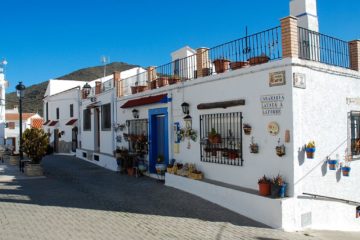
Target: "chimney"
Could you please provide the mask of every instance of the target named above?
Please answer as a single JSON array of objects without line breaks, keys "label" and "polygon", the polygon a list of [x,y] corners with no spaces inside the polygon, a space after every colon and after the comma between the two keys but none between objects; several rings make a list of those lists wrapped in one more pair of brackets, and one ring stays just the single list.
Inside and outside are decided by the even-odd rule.
[{"label": "chimney", "polygon": [[319,27],[317,11],[317,1],[315,0],[290,0],[290,15],[296,17],[298,20],[298,26],[304,28],[317,32],[319,31]]}]

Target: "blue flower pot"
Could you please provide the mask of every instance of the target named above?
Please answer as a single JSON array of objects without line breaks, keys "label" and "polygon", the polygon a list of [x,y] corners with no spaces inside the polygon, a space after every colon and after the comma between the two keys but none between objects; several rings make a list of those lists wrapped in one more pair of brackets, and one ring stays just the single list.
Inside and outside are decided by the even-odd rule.
[{"label": "blue flower pot", "polygon": [[343,176],[344,176],[348,177],[351,169],[350,167],[342,167],[342,172]]},{"label": "blue flower pot", "polygon": [[307,148],[305,149],[306,153],[308,159],[313,159],[314,158],[314,154],[316,150],[316,148]]},{"label": "blue flower pot", "polygon": [[280,198],[284,198],[285,197],[286,189],[286,183],[284,183],[281,187],[280,185],[279,192],[280,193],[278,193]]},{"label": "blue flower pot", "polygon": [[336,166],[338,162],[338,160],[328,160],[329,170],[336,170]]}]

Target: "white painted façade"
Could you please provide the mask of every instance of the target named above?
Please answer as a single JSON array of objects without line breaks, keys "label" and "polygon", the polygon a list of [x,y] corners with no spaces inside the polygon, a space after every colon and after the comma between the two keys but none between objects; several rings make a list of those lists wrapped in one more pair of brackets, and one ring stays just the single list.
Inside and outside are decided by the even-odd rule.
[{"label": "white painted fa\u00e7ade", "polygon": [[[175,52],[171,63],[155,67],[133,69],[90,82],[92,89],[89,93],[81,82],[51,94],[51,81],[44,102],[44,113],[50,116],[44,120],[58,121],[52,126],[45,127],[64,139],[76,126],[76,156],[92,163],[117,171],[118,167],[113,151],[118,147],[136,149],[129,136],[142,135],[146,137],[146,153],[143,157],[150,176],[154,176],[156,160],[161,154],[167,164],[173,159],[182,163],[194,163],[197,169],[204,173],[205,180],[200,181],[166,173],[165,184],[194,194],[275,228],[293,231],[307,228],[350,231],[360,231],[360,218],[356,218],[356,209],[360,204],[360,169],[359,150],[355,146],[360,137],[360,40],[346,42],[333,39],[318,33],[316,0],[291,0],[290,5],[292,16],[281,19],[281,27],[277,27],[212,48],[200,48],[196,50],[186,47]],[[257,195],[257,180],[264,175],[271,176],[282,175],[287,183],[286,198],[275,199]],[[178,130],[183,128],[191,115],[191,128],[198,134],[195,141],[187,138],[183,141],[179,141]],[[69,110],[70,104],[74,104],[74,117],[56,118],[56,108]],[[304,145],[315,140],[316,150],[314,158],[307,158]],[[209,134],[213,130],[222,137],[222,142],[210,143]],[[350,176],[342,176],[340,164],[351,166]],[[338,160],[335,170],[330,170],[327,159]],[[259,153],[251,153],[249,146],[258,143]],[[243,129],[244,124],[251,126],[251,132],[248,136]],[[183,112],[182,105],[185,101],[189,106],[189,113]],[[72,119],[77,119],[69,129],[65,128],[66,123]],[[345,154],[352,155],[353,161],[345,162]],[[281,154],[277,154],[276,147],[281,150]],[[66,142],[70,142],[74,138],[67,138]]]}]

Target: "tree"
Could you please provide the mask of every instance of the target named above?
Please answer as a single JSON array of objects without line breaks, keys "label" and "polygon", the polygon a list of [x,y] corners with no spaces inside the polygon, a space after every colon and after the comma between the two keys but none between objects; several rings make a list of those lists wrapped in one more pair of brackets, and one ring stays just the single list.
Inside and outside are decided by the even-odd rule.
[{"label": "tree", "polygon": [[33,164],[39,164],[46,153],[49,142],[48,135],[41,129],[34,128],[30,128],[25,130],[22,136],[23,140],[23,150],[28,156],[31,160]]}]

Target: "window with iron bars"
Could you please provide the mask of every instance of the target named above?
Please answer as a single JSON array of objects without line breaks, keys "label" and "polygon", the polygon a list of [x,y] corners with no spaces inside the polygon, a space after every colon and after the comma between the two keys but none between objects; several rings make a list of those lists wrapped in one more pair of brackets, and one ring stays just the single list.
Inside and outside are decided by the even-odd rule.
[{"label": "window with iron bars", "polygon": [[351,154],[354,155],[360,155],[360,112],[356,111],[352,111],[349,113],[350,127],[350,132],[351,150]]},{"label": "window with iron bars", "polygon": [[201,156],[201,161],[205,162],[239,166],[243,166],[242,141],[242,112],[234,112],[232,113],[223,113],[200,115],[200,135],[201,141],[200,148]]},{"label": "window with iron bars", "polygon": [[127,119],[126,124],[128,128],[128,134],[124,134],[124,139],[128,141],[129,143],[129,151],[131,152],[135,152],[143,154],[147,154],[148,152],[148,119],[135,119],[133,120],[128,120]]}]

